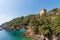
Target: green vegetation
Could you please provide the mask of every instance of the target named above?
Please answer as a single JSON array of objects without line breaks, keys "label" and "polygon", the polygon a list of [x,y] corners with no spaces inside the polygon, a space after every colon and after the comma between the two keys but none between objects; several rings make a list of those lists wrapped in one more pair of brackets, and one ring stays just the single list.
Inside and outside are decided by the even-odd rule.
[{"label": "green vegetation", "polygon": [[41,34],[47,37],[51,37],[52,35],[56,35],[56,36],[60,35],[60,9],[56,8],[52,10],[47,13],[40,16],[38,13],[38,15],[32,14],[34,15],[30,15],[23,17],[24,16],[16,18],[7,23],[4,28],[9,29],[11,29],[16,28],[14,29],[19,28],[21,28],[19,29],[24,28],[26,29],[27,26],[31,27],[32,29],[35,33],[36,34]]}]

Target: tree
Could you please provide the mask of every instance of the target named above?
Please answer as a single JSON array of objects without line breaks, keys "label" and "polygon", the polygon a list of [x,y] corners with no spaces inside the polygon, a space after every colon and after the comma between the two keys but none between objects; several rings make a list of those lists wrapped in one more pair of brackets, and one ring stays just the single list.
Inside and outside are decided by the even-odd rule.
[{"label": "tree", "polygon": [[56,15],[52,22],[52,26],[53,34],[58,35],[56,34],[60,33],[60,12],[59,15]]}]

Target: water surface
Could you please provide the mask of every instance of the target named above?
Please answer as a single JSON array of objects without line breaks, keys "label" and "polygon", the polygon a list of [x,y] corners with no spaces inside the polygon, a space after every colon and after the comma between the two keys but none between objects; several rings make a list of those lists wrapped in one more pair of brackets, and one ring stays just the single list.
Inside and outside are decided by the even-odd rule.
[{"label": "water surface", "polygon": [[31,38],[27,38],[23,36],[23,34],[25,31],[24,30],[18,31],[11,31],[1,30],[0,33],[0,40],[33,40]]}]

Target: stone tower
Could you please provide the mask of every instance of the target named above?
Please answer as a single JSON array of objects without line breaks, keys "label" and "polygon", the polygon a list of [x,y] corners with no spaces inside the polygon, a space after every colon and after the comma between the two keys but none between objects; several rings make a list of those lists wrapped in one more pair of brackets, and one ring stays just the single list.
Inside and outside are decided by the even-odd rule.
[{"label": "stone tower", "polygon": [[46,9],[42,9],[40,12],[40,16],[47,13],[47,10]]}]

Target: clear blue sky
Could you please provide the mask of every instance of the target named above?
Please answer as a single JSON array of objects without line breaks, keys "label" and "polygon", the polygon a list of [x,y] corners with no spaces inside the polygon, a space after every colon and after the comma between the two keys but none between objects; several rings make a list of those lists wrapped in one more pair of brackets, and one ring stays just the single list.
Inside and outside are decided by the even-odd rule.
[{"label": "clear blue sky", "polygon": [[0,0],[0,24],[1,24],[7,21],[7,22],[13,19],[14,18],[22,16],[25,16],[31,14],[38,14],[40,10],[40,9],[45,8],[48,10],[50,10],[57,7],[58,8],[60,8],[60,0]]}]

